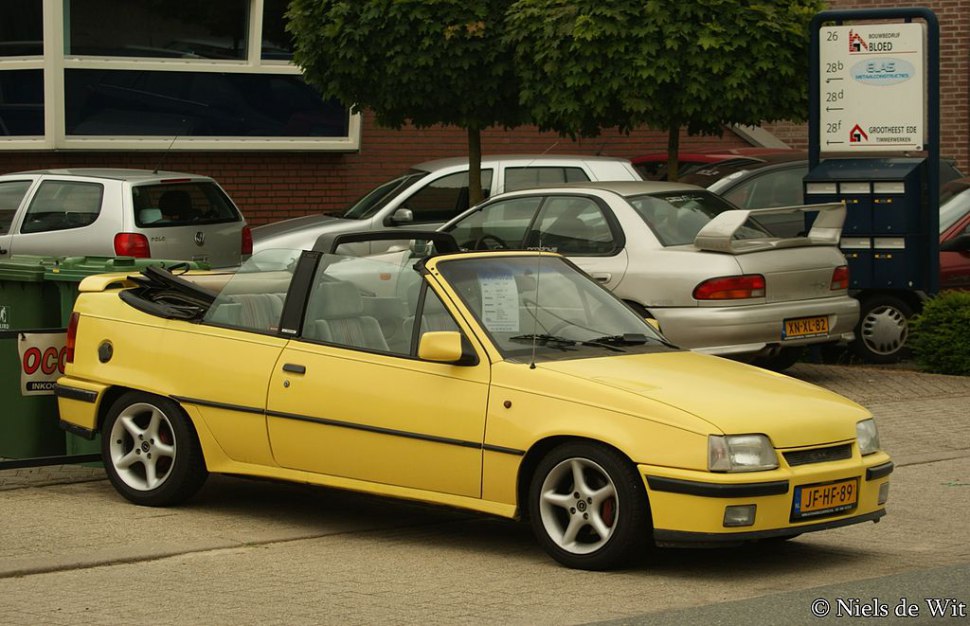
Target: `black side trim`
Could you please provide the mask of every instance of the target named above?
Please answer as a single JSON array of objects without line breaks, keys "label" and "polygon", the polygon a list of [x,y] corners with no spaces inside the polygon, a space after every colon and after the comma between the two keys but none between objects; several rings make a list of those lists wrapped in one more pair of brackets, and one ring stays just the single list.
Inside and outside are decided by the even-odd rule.
[{"label": "black side trim", "polygon": [[224,409],[245,413],[257,414],[261,415],[265,413],[262,409],[224,403],[208,401],[199,399],[179,396],[171,396],[172,399],[181,403],[198,405]]},{"label": "black side trim", "polygon": [[708,546],[715,547],[755,540],[789,536],[841,527],[871,521],[876,522],[886,514],[885,508],[874,512],[849,518],[806,525],[793,526],[782,529],[761,531],[718,533],[701,533],[658,529],[654,529],[654,539],[657,544],[667,547],[703,547]]},{"label": "black side trim", "polygon": [[59,422],[59,427],[64,430],[88,440],[93,440],[98,432],[94,430],[89,429],[61,420]]},{"label": "black side trim", "polygon": [[866,469],[866,480],[870,481],[879,479],[889,475],[894,471],[894,463],[890,461],[881,465]]},{"label": "black side trim", "polygon": [[789,480],[742,484],[719,484],[651,476],[646,476],[650,488],[657,491],[717,498],[733,498],[752,497],[787,494],[789,490]]},{"label": "black side trim", "polygon": [[303,324],[307,301],[318,265],[322,256],[319,252],[304,251],[299,259],[285,299],[280,321],[280,334],[284,336],[297,336]]},{"label": "black side trim", "polygon": [[431,442],[520,456],[524,455],[525,451],[498,446],[483,444],[476,442],[398,430],[309,416],[270,411],[265,411],[261,409],[178,396],[172,396],[172,399],[181,403],[212,407],[247,413],[314,423],[331,426]]},{"label": "black side trim", "polygon": [[55,383],[54,388],[54,392],[57,397],[91,403],[96,403],[99,395],[98,392],[70,387]]},{"label": "black side trim", "polygon": [[525,456],[525,451],[516,449],[508,448],[500,446],[485,444],[482,449],[485,451],[508,454],[516,456]]}]

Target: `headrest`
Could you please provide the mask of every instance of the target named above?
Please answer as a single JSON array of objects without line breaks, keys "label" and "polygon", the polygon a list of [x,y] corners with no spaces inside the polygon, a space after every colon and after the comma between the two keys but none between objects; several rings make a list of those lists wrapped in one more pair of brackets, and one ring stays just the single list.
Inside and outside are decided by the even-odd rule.
[{"label": "headrest", "polygon": [[354,317],[359,317],[364,312],[360,293],[354,284],[346,282],[325,282],[319,284],[316,291],[314,312],[316,317],[326,319]]}]

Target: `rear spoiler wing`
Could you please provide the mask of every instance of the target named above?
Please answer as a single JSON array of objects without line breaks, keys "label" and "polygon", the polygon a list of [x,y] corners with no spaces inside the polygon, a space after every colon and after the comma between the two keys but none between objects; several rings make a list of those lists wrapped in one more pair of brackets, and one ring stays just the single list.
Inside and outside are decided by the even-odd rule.
[{"label": "rear spoiler wing", "polygon": [[[844,202],[802,205],[759,209],[740,209],[721,212],[698,232],[693,245],[701,250],[734,254],[741,254],[779,248],[800,247],[814,245],[839,246],[842,230],[846,215],[846,208]],[[807,236],[788,238],[771,237],[748,239],[736,239],[735,235],[748,219],[770,214],[811,213],[818,213]]]}]

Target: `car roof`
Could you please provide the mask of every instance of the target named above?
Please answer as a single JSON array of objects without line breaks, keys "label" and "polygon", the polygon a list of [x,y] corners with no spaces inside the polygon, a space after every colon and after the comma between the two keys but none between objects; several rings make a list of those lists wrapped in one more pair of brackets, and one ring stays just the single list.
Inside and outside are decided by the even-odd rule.
[{"label": "car roof", "polygon": [[[795,153],[805,154],[804,152],[787,148],[746,147],[729,149],[719,148],[689,152],[682,151],[678,153],[678,160],[682,162],[699,163],[714,163],[731,160],[743,160],[747,162],[756,162],[765,160],[776,155],[783,157]],[[666,163],[668,156],[667,152],[657,152],[638,156],[631,159],[634,164],[655,163]]]},{"label": "car roof", "polygon": [[[580,164],[586,162],[618,162],[629,163],[628,159],[618,157],[577,155],[573,154],[567,155],[551,155],[547,154],[531,155],[516,154],[518,155],[491,155],[482,157],[482,166],[494,165],[500,162],[515,164],[528,165],[557,165],[573,163]],[[426,161],[415,165],[412,169],[432,172],[453,167],[468,166],[468,157],[452,157]]]},{"label": "car roof", "polygon": [[574,192],[585,190],[594,190],[611,192],[626,197],[645,194],[674,192],[697,191],[708,192],[704,188],[691,184],[680,182],[654,181],[590,181],[558,184],[516,191],[507,193],[522,194],[566,190]]},{"label": "car roof", "polygon": [[22,175],[26,174],[37,175],[49,175],[87,177],[127,181],[135,183],[139,182],[189,178],[196,179],[207,179],[208,177],[197,174],[170,171],[115,168],[62,168],[60,169],[50,169],[15,172],[5,175]]}]

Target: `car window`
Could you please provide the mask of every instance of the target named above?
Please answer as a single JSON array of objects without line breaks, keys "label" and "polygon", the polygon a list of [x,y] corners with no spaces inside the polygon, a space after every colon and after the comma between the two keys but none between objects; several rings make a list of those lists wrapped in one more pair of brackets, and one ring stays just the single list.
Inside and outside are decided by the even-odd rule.
[{"label": "car window", "polygon": [[944,232],[970,211],[970,189],[951,197],[947,202],[940,207],[940,212],[939,223],[940,233]]},{"label": "car window", "polygon": [[10,230],[14,216],[18,208],[31,184],[30,180],[24,181],[7,181],[0,183],[0,234],[6,233]]},{"label": "car window", "polygon": [[41,183],[29,206],[20,230],[24,233],[36,233],[78,228],[90,225],[98,218],[101,210],[103,185],[97,183],[70,181],[49,180]]},{"label": "car window", "polygon": [[270,249],[256,254],[246,261],[221,290],[204,316],[205,323],[242,329],[261,333],[276,334],[279,328],[285,299],[293,276],[293,271],[302,251]]},{"label": "car window", "polygon": [[722,194],[725,199],[741,208],[767,208],[798,205],[803,204],[803,189],[802,180],[808,172],[807,165],[800,165],[796,167],[776,170],[753,176],[741,182]]},{"label": "car window", "polygon": [[[626,199],[652,230],[662,245],[666,246],[683,245],[692,243],[700,230],[718,214],[736,208],[714,195],[704,191],[682,191],[631,197]],[[734,235],[739,239],[769,237],[769,233],[758,225],[749,220]]]},{"label": "car window", "polygon": [[352,205],[342,216],[345,219],[365,219],[371,217],[391,200],[396,197],[416,181],[428,175],[428,172],[414,171],[378,186]]},{"label": "car window", "polygon": [[610,254],[615,248],[614,237],[603,210],[595,200],[587,197],[567,196],[552,196],[547,198],[536,221],[527,238],[526,247],[547,249],[569,255],[587,255]]},{"label": "car window", "polygon": [[[414,223],[430,223],[447,221],[461,212],[469,208],[468,187],[468,171],[445,176],[430,183],[413,194],[402,203],[402,207],[412,210]],[[492,170],[484,168],[481,172],[482,195],[486,198],[491,187]]]},{"label": "car window", "polygon": [[133,201],[135,212],[135,222],[138,227],[163,227],[234,222],[240,219],[238,212],[224,192],[214,183],[206,181],[137,185],[132,190]]},{"label": "car window", "polygon": [[571,182],[586,182],[590,180],[582,168],[576,167],[510,167],[505,170],[505,191],[512,191],[533,188],[541,186]]},{"label": "car window", "polygon": [[326,255],[318,268],[308,299],[302,338],[306,340],[375,352],[414,357],[417,345],[414,334],[433,331],[458,330],[458,326],[439,298],[429,288],[421,289],[426,283],[414,268],[415,258],[409,252],[367,258]]},{"label": "car window", "polygon": [[451,228],[450,232],[461,247],[468,250],[502,248],[516,248],[520,246],[542,200],[539,195],[499,201],[489,204],[470,214]]}]

